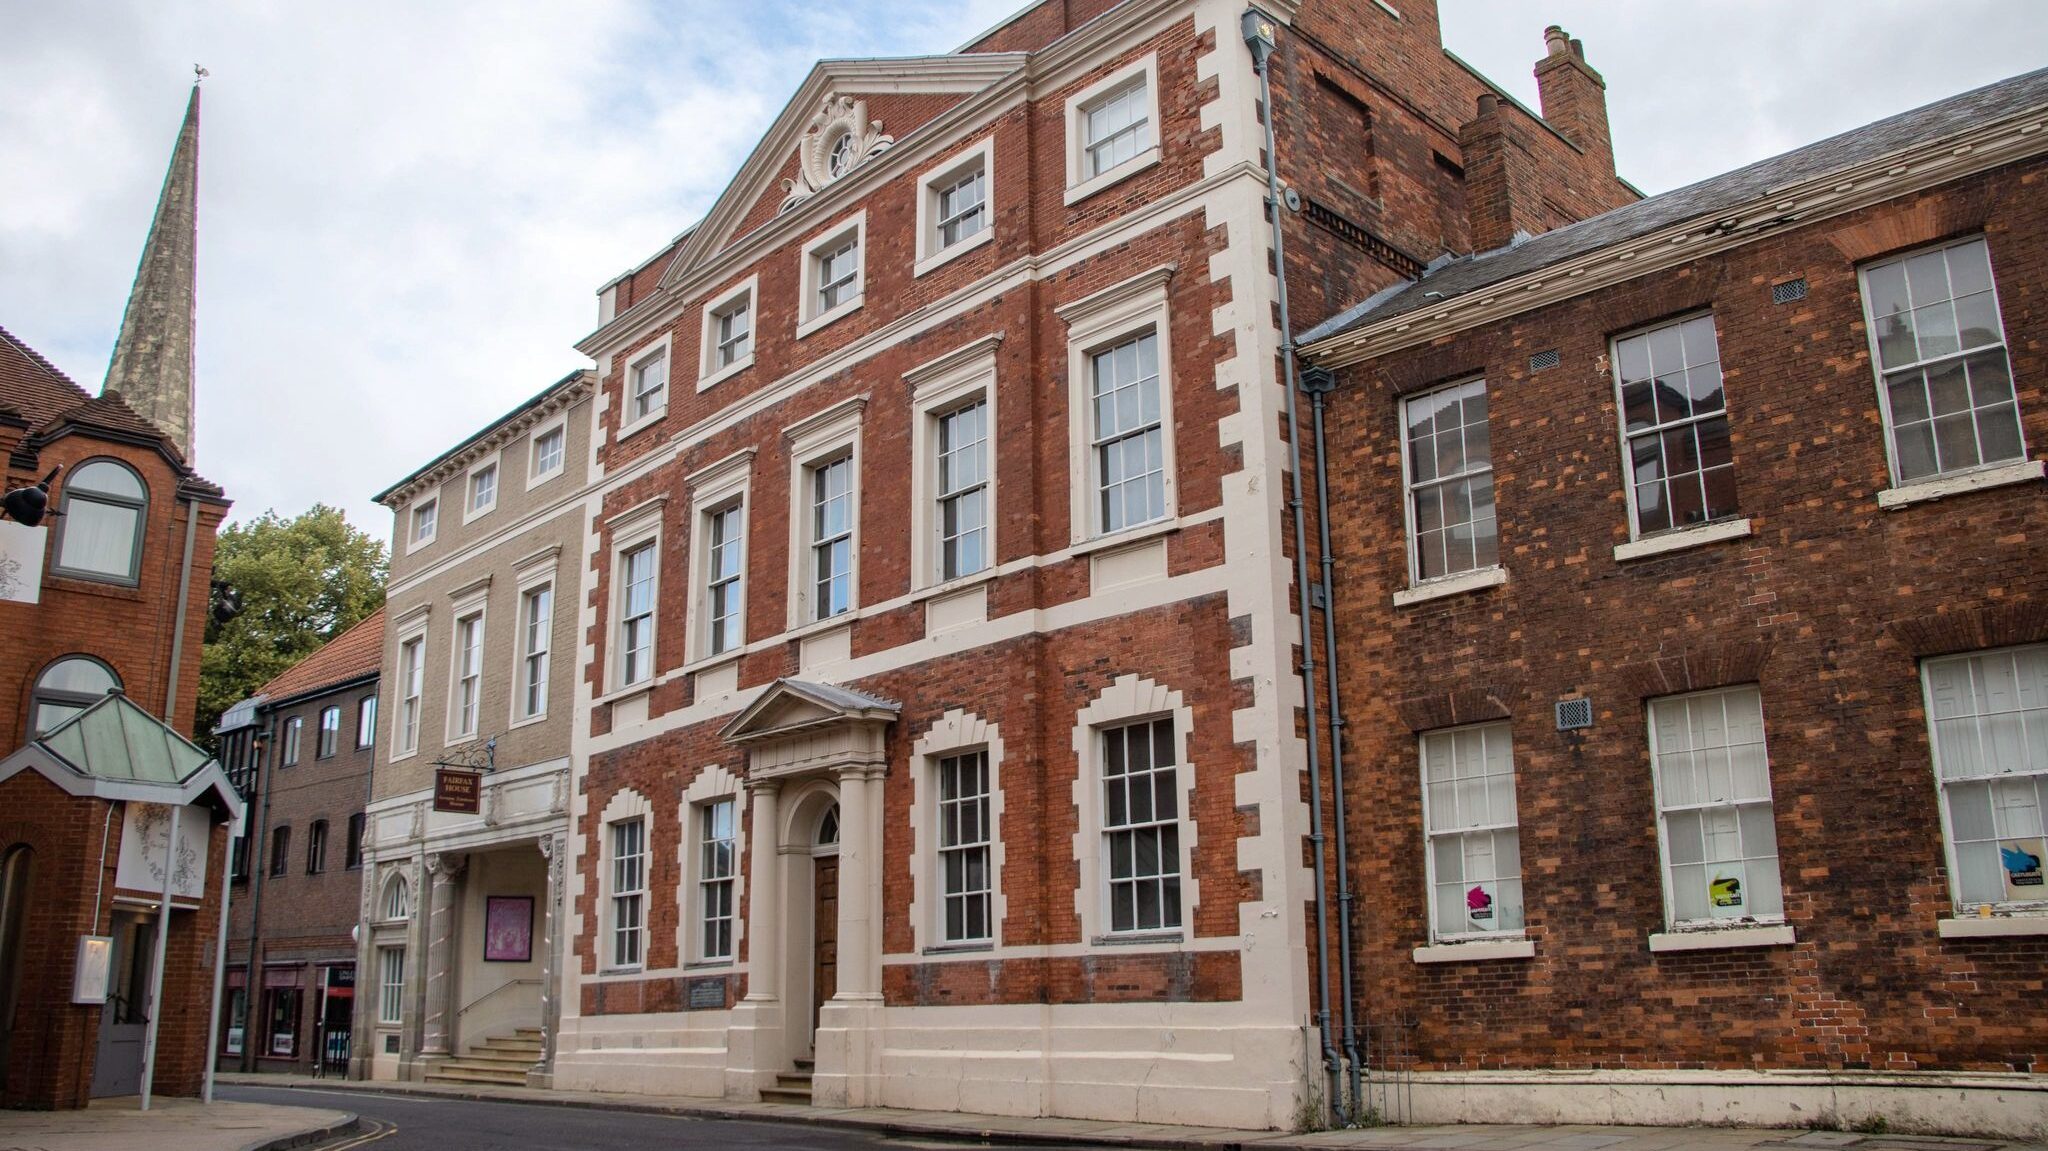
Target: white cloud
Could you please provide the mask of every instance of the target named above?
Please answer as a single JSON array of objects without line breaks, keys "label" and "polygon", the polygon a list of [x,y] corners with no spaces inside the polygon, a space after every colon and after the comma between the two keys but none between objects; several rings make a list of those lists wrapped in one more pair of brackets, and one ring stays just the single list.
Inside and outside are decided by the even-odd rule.
[{"label": "white cloud", "polygon": [[[792,4],[509,3],[65,4],[0,0],[0,280],[0,321],[94,389],[102,376],[196,61],[208,66],[202,138],[199,467],[238,500],[238,517],[330,501],[381,534],[389,521],[368,497],[583,361],[571,345],[595,324],[594,289],[647,256],[702,214],[817,57],[944,52],[1008,14],[1009,0],[846,4],[823,14]],[[1711,7],[1445,0],[1448,45],[1531,104],[1543,22],[1563,22],[1606,76],[1622,173],[1657,191],[2034,65],[2047,11],[2030,4],[1726,3]]]}]

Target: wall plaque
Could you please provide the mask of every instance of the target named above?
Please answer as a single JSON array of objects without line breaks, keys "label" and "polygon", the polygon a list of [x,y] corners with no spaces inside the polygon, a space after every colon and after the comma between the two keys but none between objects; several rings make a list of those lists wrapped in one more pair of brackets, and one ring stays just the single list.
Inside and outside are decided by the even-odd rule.
[{"label": "wall plaque", "polygon": [[722,976],[691,979],[687,981],[686,1010],[723,1009],[727,1004],[727,978]]},{"label": "wall plaque", "polygon": [[480,813],[481,772],[444,766],[436,769],[433,808],[437,812],[461,814],[476,814]]}]

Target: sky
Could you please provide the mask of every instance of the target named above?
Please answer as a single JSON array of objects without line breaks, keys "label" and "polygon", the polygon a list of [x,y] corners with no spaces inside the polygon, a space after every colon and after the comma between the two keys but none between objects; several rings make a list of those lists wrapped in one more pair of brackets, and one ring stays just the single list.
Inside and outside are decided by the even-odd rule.
[{"label": "sky", "polygon": [[[103,377],[197,62],[206,66],[201,145],[197,468],[236,500],[235,519],[329,503],[383,539],[391,518],[371,497],[567,372],[589,364],[572,345],[596,326],[595,290],[701,217],[818,57],[922,54],[951,50],[1013,11],[1019,0],[843,0],[839,3],[468,2],[0,1],[0,323],[94,392]],[[2048,62],[2048,5],[2034,0],[1729,0],[1685,4],[1627,0],[1441,0],[1444,44],[1532,108],[1544,25],[1561,23],[1605,76],[1618,171],[1648,193],[1663,191]]]}]

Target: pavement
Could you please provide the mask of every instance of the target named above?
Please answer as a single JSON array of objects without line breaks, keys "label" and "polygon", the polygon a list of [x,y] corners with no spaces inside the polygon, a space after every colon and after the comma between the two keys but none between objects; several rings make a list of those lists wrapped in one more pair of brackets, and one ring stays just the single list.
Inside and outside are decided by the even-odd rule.
[{"label": "pavement", "polygon": [[138,1098],[99,1100],[81,1111],[0,1111],[0,1151],[107,1151],[111,1148],[147,1148],[151,1151],[279,1151],[329,1141],[357,1129],[357,1116],[347,1111],[219,1100],[209,1105],[190,1098],[155,1098],[149,1111],[140,1111]]},{"label": "pavement", "polygon": [[[1064,1147],[1101,1146],[1168,1151],[1221,1151],[1235,1148],[1288,1151],[1666,1151],[2048,1151],[2043,1145],[1977,1138],[1947,1138],[1895,1134],[1716,1127],[1651,1127],[1474,1125],[1381,1127],[1308,1133],[1272,1132],[1089,1120],[1000,1116],[885,1108],[837,1109],[796,1104],[731,1102],[687,1096],[656,1096],[511,1087],[351,1081],[298,1076],[221,1074],[220,1084],[317,1091],[331,1097],[387,1095],[420,1100],[466,1100],[590,1109],[694,1119],[806,1125],[908,1139]],[[159,1143],[151,1151],[171,1151]]]}]

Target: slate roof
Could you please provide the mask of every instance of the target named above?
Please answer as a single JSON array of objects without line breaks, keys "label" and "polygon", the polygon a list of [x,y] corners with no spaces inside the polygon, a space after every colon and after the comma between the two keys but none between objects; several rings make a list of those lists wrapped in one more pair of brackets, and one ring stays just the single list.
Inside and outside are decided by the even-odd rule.
[{"label": "slate roof", "polygon": [[831,706],[851,710],[886,709],[899,711],[901,704],[897,701],[890,700],[856,689],[839,685],[786,678],[778,682]]},{"label": "slate roof", "polygon": [[1370,321],[1376,322],[1436,305],[1470,292],[1696,218],[1707,217],[1761,198],[1776,188],[1811,180],[2048,103],[2048,69],[2039,69],[1860,127],[1804,147],[1493,250],[1452,260],[1405,286],[1399,285],[1361,302],[1298,335],[1298,342],[1306,344],[1338,335]]},{"label": "slate roof", "polygon": [[208,753],[188,741],[119,692],[112,692],[36,740],[50,753],[83,775],[110,781],[176,785],[184,783],[214,761]]},{"label": "slate roof", "polygon": [[271,701],[281,702],[333,685],[344,683],[377,673],[380,668],[385,630],[385,608],[381,607],[258,689],[256,695]]}]

